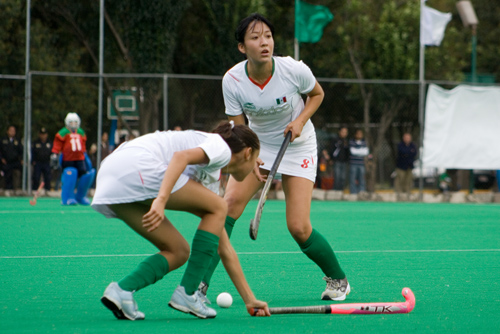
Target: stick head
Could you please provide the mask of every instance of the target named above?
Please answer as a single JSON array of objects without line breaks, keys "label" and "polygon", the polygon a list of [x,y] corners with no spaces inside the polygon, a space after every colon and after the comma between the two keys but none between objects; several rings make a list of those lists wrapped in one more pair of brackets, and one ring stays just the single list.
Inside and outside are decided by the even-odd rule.
[{"label": "stick head", "polygon": [[250,227],[249,231],[250,237],[252,240],[256,240],[258,231],[258,225],[255,229],[254,219],[251,219]]},{"label": "stick head", "polygon": [[407,305],[408,311],[407,313],[411,312],[415,306],[415,297],[411,289],[406,287],[402,289],[402,294],[406,301],[405,304]]}]

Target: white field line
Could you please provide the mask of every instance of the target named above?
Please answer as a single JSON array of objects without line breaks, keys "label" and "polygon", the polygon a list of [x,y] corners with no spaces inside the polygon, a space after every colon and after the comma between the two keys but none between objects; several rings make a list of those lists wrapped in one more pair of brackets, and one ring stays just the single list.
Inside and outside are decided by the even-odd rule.
[{"label": "white field line", "polygon": [[67,214],[65,213],[73,214],[77,213],[80,214],[85,213],[89,213],[96,214],[97,212],[93,210],[77,210],[71,211],[53,210],[49,211],[45,210],[0,210],[0,214],[38,214],[36,215],[43,214]]},{"label": "white field line", "polygon": [[[57,258],[92,258],[115,257],[143,257],[153,255],[151,254],[102,254],[98,255],[64,255],[30,256],[0,256],[0,259],[34,259]],[[335,253],[424,253],[447,252],[500,252],[500,249],[468,249],[462,250],[456,249],[458,250],[373,250],[335,251]],[[238,255],[269,255],[292,254],[303,254],[299,251],[283,251],[281,252],[237,252]]]}]

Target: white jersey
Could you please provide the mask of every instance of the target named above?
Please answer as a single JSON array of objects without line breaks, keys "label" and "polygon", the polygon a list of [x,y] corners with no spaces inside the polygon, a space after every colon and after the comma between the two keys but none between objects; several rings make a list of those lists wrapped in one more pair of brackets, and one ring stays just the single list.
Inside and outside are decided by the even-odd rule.
[{"label": "white jersey", "polygon": [[208,164],[188,165],[174,186],[172,193],[184,186],[191,179],[195,180],[214,192],[218,193],[221,169],[229,163],[231,158],[231,150],[227,144],[220,135],[197,131],[190,130],[186,131],[160,131],[142,136],[121,145],[103,161],[97,175],[96,190],[91,206],[97,211],[102,213],[108,217],[114,217],[114,213],[106,206],[110,204],[127,203],[140,201],[157,197],[166,170],[175,152],[198,147],[204,150],[209,159]]},{"label": "white jersey", "polygon": [[[261,151],[260,158],[265,162],[263,168],[269,171],[284,138],[284,130],[289,123],[297,118],[304,108],[304,101],[301,94],[306,94],[314,88],[316,80],[308,66],[290,57],[273,57],[273,72],[270,80],[263,85],[259,85],[250,79],[247,73],[247,61],[240,62],[228,71],[223,78],[223,93],[226,110],[225,111],[228,116],[236,116],[244,113],[249,121],[249,127],[257,133],[261,143]],[[316,174],[317,151],[315,130],[312,123],[309,119],[304,126],[301,135],[292,142],[286,152],[278,172],[286,175],[301,176],[310,179],[314,182]]]}]

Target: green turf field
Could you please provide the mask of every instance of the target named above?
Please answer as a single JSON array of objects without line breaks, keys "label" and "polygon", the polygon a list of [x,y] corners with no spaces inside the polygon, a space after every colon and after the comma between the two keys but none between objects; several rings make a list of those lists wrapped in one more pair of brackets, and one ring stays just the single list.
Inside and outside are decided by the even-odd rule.
[{"label": "green turf field", "polygon": [[[243,302],[221,266],[216,270],[209,293],[211,300],[225,290],[234,296],[234,304],[229,310],[214,306],[218,313],[215,319],[203,320],[172,310],[167,304],[174,289],[179,284],[184,267],[167,275],[162,281],[134,294],[140,309],[147,315],[144,321],[119,321],[99,302],[107,283],[121,278],[146,256],[155,252],[154,248],[135,234],[119,220],[108,220],[86,207],[61,207],[58,199],[41,198],[35,207],[30,207],[28,198],[0,199],[0,333],[310,333],[441,333],[446,332],[469,333],[500,333],[500,319],[498,312],[500,297],[500,205],[345,202],[312,202],[312,225],[324,234],[332,245],[350,281],[352,291],[345,302],[387,302],[404,301],[400,290],[409,286],[417,298],[413,313],[389,315],[276,315],[269,318],[253,318],[246,313]],[[232,239],[248,280],[258,298],[268,301],[271,306],[299,306],[328,304],[319,299],[325,285],[321,271],[300,252],[286,230],[283,201],[267,201],[257,241],[250,240],[248,230],[257,202],[253,200],[236,225]],[[166,213],[190,242],[197,225],[197,218],[184,213]]]}]

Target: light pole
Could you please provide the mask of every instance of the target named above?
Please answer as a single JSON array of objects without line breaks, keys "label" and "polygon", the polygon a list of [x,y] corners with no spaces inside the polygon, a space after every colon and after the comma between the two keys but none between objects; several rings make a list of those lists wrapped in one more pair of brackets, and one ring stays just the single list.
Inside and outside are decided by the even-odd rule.
[{"label": "light pole", "polygon": [[[477,82],[476,65],[476,57],[477,35],[477,24],[479,23],[473,7],[471,2],[463,0],[464,1],[458,1],[456,5],[464,27],[471,27],[472,35],[472,40],[471,63],[471,79],[473,85]],[[469,187],[469,193],[473,193],[474,183],[474,179],[473,170],[470,170]]]},{"label": "light pole", "polygon": [[464,1],[458,1],[456,6],[462,21],[464,27],[471,27],[472,35],[472,48],[471,65],[471,69],[472,83],[477,83],[476,66],[476,55],[477,35],[477,31],[478,20],[471,2],[463,0]]}]

